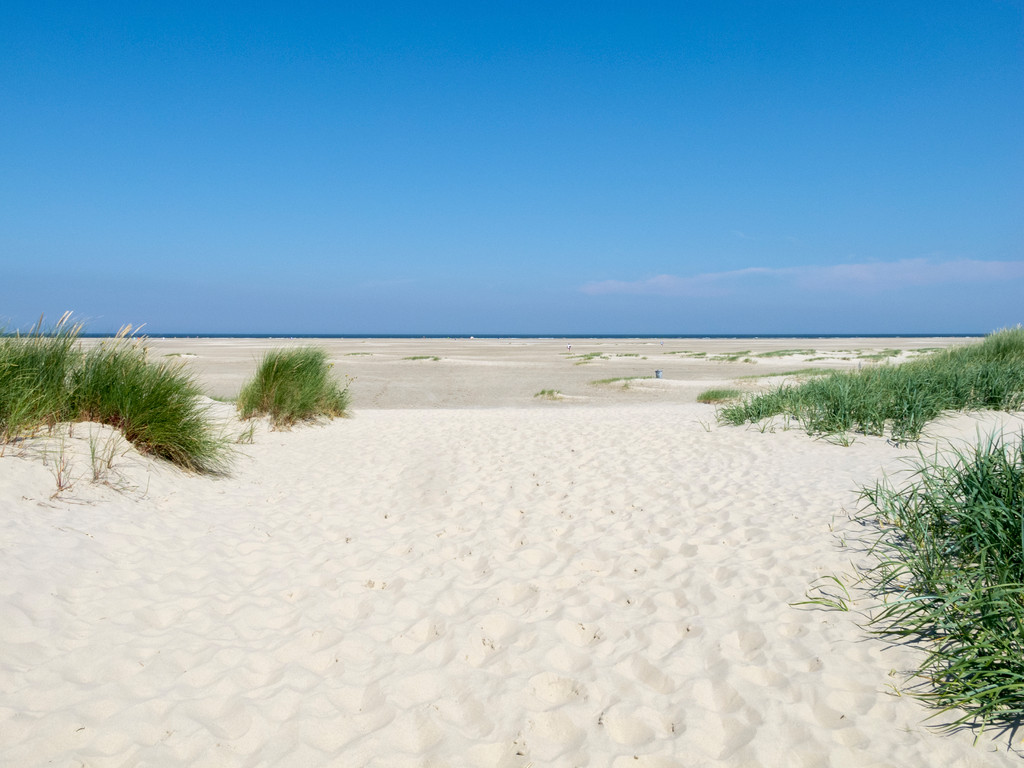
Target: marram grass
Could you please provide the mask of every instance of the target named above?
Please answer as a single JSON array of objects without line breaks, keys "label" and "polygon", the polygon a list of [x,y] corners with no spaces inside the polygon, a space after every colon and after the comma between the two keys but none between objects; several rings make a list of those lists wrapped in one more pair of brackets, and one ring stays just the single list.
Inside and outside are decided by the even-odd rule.
[{"label": "marram grass", "polygon": [[703,391],[697,395],[697,402],[708,404],[713,404],[725,402],[739,398],[742,394],[741,390],[726,388],[712,388]]},{"label": "marram grass", "polygon": [[141,340],[127,338],[127,332],[84,353],[77,342],[82,326],[71,322],[67,313],[51,331],[44,331],[41,322],[28,333],[0,336],[0,443],[6,443],[62,422],[93,420],[118,428],[141,452],[164,458],[184,468],[202,472],[223,472],[228,466],[230,454],[226,441],[217,437],[201,403],[199,386],[178,365],[149,363]]},{"label": "marram grass", "polygon": [[225,471],[228,451],[225,439],[216,435],[200,400],[202,392],[192,377],[184,372],[181,363],[150,363],[141,341],[121,338],[86,351],[72,376],[73,409],[79,419],[109,424],[120,430],[139,450],[168,460],[186,469],[215,473]]},{"label": "marram grass", "polygon": [[70,374],[80,360],[81,355],[77,348],[77,338],[82,326],[71,323],[70,316],[66,314],[51,333],[44,332],[41,320],[28,334],[0,335],[0,442],[8,442],[22,435],[72,418],[69,383]]},{"label": "marram grass", "polygon": [[263,358],[254,377],[242,389],[236,402],[241,418],[268,415],[275,427],[280,428],[302,421],[344,416],[349,403],[348,389],[339,386],[332,378],[326,352],[313,347],[269,351]]},{"label": "marram grass", "polygon": [[887,429],[893,438],[901,441],[918,439],[925,424],[945,411],[993,409],[1016,410],[1024,406],[1024,328],[1018,327],[992,333],[980,343],[947,349],[898,365],[878,365],[854,372],[836,372],[796,385],[786,385],[723,408],[718,415],[723,422],[738,425],[782,414],[796,417],[811,434],[838,434],[852,431],[881,436]]},{"label": "marram grass", "polygon": [[920,695],[945,711],[956,709],[964,713],[952,722],[954,726],[975,718],[983,724],[1019,722],[1024,715],[1024,440],[1011,446],[993,437],[971,450],[957,451],[944,459],[922,459],[911,483],[898,489],[884,482],[864,492],[885,532],[873,550],[879,561],[867,578],[879,588],[886,601],[871,621],[879,634],[909,641],[923,648],[926,655],[916,675],[927,683],[928,692]]}]

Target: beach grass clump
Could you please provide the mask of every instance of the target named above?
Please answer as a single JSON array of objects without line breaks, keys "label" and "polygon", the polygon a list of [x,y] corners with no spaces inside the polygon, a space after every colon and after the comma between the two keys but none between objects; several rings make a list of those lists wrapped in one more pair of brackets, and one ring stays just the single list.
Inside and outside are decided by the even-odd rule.
[{"label": "beach grass clump", "polygon": [[312,346],[293,349],[270,351],[263,357],[253,378],[244,385],[238,396],[237,405],[240,416],[244,419],[268,415],[275,428],[289,427],[297,422],[345,416],[349,401],[348,388],[339,386],[330,373],[331,365],[324,350]]},{"label": "beach grass clump", "polygon": [[736,399],[742,395],[741,391],[737,389],[723,388],[712,388],[703,391],[697,395],[697,402],[708,404],[712,404],[725,402]]},{"label": "beach grass clump", "polygon": [[553,389],[543,389],[534,394],[534,398],[539,398],[553,400],[561,399],[562,394],[559,390]]},{"label": "beach grass clump", "polygon": [[784,349],[780,350],[774,350],[756,354],[755,357],[760,358],[770,358],[801,355],[812,355],[817,351],[812,349]]},{"label": "beach grass clump", "polygon": [[696,358],[703,358],[707,357],[708,352],[696,352],[684,350],[673,350],[662,352],[666,355],[681,355],[685,357]]},{"label": "beach grass clump", "polygon": [[739,361],[744,362],[753,362],[749,357],[751,350],[744,350],[737,352],[729,352],[711,356],[709,359],[717,361],[731,362],[735,362]]},{"label": "beach grass clump", "polygon": [[70,314],[65,314],[51,332],[44,331],[41,320],[28,334],[0,335],[0,441],[5,442],[45,426],[51,428],[58,422],[71,420],[72,416],[69,386],[70,377],[80,358],[76,342],[82,326],[71,322]]},{"label": "beach grass clump", "polygon": [[570,355],[568,359],[575,360],[574,365],[584,365],[596,359],[605,360],[609,359],[608,356],[601,352],[588,352],[574,355]]},{"label": "beach grass clump", "polygon": [[861,360],[879,361],[898,356],[902,353],[902,350],[890,348],[871,353],[858,353],[857,357]]},{"label": "beach grass clump", "polygon": [[201,401],[202,392],[195,380],[185,372],[181,364],[163,363],[155,364],[148,361],[143,341],[122,336],[84,352],[71,377],[72,409],[78,420],[93,421],[116,427],[140,451],[168,460],[183,468],[198,472],[221,473],[226,469],[226,440],[216,435]]},{"label": "beach grass clump", "polygon": [[632,381],[653,378],[649,376],[627,376],[623,377],[615,377],[593,380],[589,384],[598,386],[619,383],[623,383],[624,387],[628,388],[628,384]]},{"label": "beach grass clump", "polygon": [[775,372],[770,372],[747,375],[736,377],[737,380],[749,380],[765,378],[794,377],[805,377],[827,375],[837,371],[833,368],[813,367]]},{"label": "beach grass clump", "polygon": [[7,443],[62,422],[95,421],[118,428],[138,450],[168,460],[185,469],[203,472],[224,472],[230,456],[225,441],[217,437],[200,400],[201,391],[179,365],[148,363],[141,339],[127,339],[128,328],[114,340],[84,353],[77,341],[83,326],[72,321],[68,312],[49,332],[39,322],[29,333],[0,336],[0,443]]},{"label": "beach grass clump", "polygon": [[922,459],[909,485],[899,488],[883,482],[862,493],[876,512],[885,532],[873,551],[880,560],[870,575],[887,600],[871,622],[881,634],[921,645],[927,654],[915,676],[929,683],[925,698],[947,710],[957,708],[966,712],[954,725],[975,717],[982,722],[1019,720],[1024,714],[1024,441],[1013,445],[992,437],[972,449],[955,451],[943,459]]},{"label": "beach grass clump", "polygon": [[1024,328],[1018,327],[992,333],[979,344],[950,348],[897,365],[881,365],[850,372],[836,372],[796,385],[785,385],[721,409],[719,417],[723,422],[737,425],[784,413],[797,418],[810,434],[836,434],[852,431],[881,436],[887,428],[894,439],[901,441],[916,440],[926,424],[944,411],[993,409],[1016,410],[1024,406]]}]

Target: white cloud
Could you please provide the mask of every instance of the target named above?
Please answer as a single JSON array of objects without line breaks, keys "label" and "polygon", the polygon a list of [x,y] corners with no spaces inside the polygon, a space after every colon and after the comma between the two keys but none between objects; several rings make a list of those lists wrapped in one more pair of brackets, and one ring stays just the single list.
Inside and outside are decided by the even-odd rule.
[{"label": "white cloud", "polygon": [[791,286],[803,289],[857,289],[871,291],[910,285],[917,286],[959,283],[1000,282],[1024,278],[1024,261],[987,261],[963,259],[947,261],[920,258],[888,262],[870,262],[829,265],[812,265],[792,267],[750,267],[744,269],[687,276],[663,275],[636,281],[607,280],[587,283],[580,288],[581,292],[593,295],[624,294],[692,297],[726,295],[759,285],[776,287]]}]

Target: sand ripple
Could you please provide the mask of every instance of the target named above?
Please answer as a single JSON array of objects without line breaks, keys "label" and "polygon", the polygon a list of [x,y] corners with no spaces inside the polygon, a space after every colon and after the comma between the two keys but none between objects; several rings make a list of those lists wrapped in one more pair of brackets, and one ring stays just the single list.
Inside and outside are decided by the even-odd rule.
[{"label": "sand ripple", "polygon": [[124,470],[135,491],[112,493],[81,480],[72,493],[50,500],[52,480],[32,456],[0,458],[4,567],[0,577],[0,762],[6,765],[385,766],[692,766],[696,765],[969,766],[1021,764],[1002,738],[934,734],[921,722],[929,713],[908,697],[891,695],[914,652],[868,640],[851,614],[793,608],[815,577],[845,570],[863,554],[839,546],[837,537],[855,533],[843,513],[856,507],[855,490],[910,453],[867,439],[845,449],[795,433],[701,427],[710,410],[699,406],[632,407],[454,411],[369,411],[322,428],[259,434],[233,479],[186,477],[141,459]]}]

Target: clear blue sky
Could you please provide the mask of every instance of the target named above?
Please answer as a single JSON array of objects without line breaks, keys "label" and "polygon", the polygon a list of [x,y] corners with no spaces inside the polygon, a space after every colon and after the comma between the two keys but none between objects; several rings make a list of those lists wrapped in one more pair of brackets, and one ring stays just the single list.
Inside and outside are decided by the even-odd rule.
[{"label": "clear blue sky", "polygon": [[425,3],[54,3],[11,0],[0,11],[0,323],[13,328],[72,308],[96,333],[145,322],[147,332],[414,333],[774,333],[983,332],[1024,321],[1024,2],[915,2]]}]

